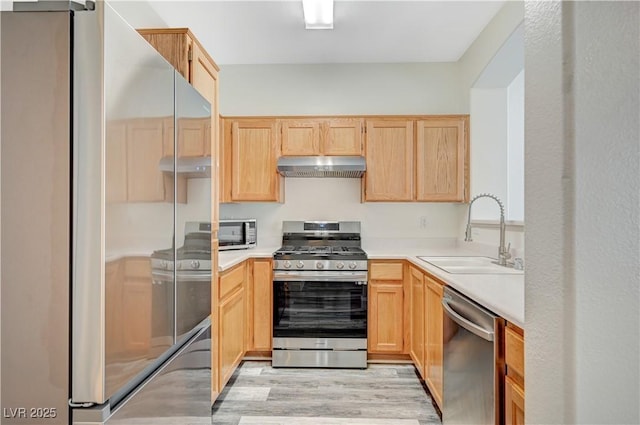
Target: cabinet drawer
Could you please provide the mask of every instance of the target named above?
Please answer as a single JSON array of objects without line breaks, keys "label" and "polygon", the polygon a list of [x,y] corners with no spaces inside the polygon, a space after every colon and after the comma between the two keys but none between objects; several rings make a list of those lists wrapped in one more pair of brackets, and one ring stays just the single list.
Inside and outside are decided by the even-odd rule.
[{"label": "cabinet drawer", "polygon": [[244,263],[227,272],[220,276],[219,283],[219,299],[221,300],[225,298],[229,294],[230,294],[243,285],[245,278],[245,265]]},{"label": "cabinet drawer", "polygon": [[403,280],[403,263],[391,263],[371,262],[370,265],[370,278],[373,280]]},{"label": "cabinet drawer", "polygon": [[505,330],[505,361],[508,367],[509,372],[515,372],[524,378],[524,338],[519,332],[509,325]]}]

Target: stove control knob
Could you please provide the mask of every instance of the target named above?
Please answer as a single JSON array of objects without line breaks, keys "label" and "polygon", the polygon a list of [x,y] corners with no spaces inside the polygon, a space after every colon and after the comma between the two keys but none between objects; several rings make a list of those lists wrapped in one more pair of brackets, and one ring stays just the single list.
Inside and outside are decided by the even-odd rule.
[{"label": "stove control knob", "polygon": [[316,262],[316,268],[318,269],[322,269],[324,268],[324,264],[321,262]]},{"label": "stove control knob", "polygon": [[336,264],[336,268],[340,270],[344,268],[344,264],[343,262],[339,262]]},{"label": "stove control knob", "polygon": [[199,269],[200,267],[200,262],[197,260],[192,260],[190,264],[193,269]]},{"label": "stove control knob", "polygon": [[354,270],[357,266],[356,262],[353,262],[349,263],[349,268],[353,270],[353,268]]},{"label": "stove control knob", "polygon": [[298,261],[298,264],[297,262],[296,267],[300,269],[304,267],[304,262],[302,261]]},{"label": "stove control knob", "polygon": [[285,260],[283,264],[286,269],[292,268],[291,267],[291,262],[289,260]]}]

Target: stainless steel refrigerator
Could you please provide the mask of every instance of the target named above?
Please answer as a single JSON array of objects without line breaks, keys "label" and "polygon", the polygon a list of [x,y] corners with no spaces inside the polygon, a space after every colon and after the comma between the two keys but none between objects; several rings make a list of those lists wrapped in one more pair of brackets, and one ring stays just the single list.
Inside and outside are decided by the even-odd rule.
[{"label": "stainless steel refrigerator", "polygon": [[211,201],[210,158],[182,158],[183,145],[211,133],[211,107],[107,2],[41,2],[15,5],[13,12],[1,12],[0,119],[0,218],[1,384],[2,424],[152,424],[211,423],[211,353],[210,320],[211,267],[210,231]]}]

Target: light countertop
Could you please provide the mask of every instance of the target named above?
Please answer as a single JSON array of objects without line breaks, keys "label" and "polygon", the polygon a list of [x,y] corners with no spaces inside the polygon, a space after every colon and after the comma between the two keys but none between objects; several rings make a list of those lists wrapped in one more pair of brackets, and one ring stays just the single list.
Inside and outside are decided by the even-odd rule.
[{"label": "light countertop", "polygon": [[218,267],[220,272],[224,271],[250,258],[272,258],[275,251],[281,247],[279,246],[258,246],[248,249],[219,251],[218,262]]},{"label": "light countertop", "polygon": [[[422,270],[430,273],[444,282],[449,286],[514,324],[524,329],[524,274],[517,275],[509,274],[495,275],[483,274],[450,274],[418,258],[420,256],[456,256],[483,255],[462,245],[446,241],[421,247],[410,244],[406,247],[372,243],[363,246],[370,260],[385,259],[407,260]],[[273,253],[280,246],[258,246],[249,250],[221,251],[219,257],[219,270],[224,271],[250,258],[271,258]]]}]

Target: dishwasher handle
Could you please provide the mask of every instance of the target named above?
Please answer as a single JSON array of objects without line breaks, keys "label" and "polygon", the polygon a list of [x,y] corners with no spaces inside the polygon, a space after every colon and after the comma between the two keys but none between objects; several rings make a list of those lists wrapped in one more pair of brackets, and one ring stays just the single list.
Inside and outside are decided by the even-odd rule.
[{"label": "dishwasher handle", "polygon": [[460,326],[477,336],[482,338],[488,341],[494,341],[494,332],[486,330],[474,323],[465,318],[456,312],[450,305],[447,297],[442,297],[442,305],[448,316],[455,322]]}]

